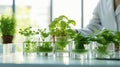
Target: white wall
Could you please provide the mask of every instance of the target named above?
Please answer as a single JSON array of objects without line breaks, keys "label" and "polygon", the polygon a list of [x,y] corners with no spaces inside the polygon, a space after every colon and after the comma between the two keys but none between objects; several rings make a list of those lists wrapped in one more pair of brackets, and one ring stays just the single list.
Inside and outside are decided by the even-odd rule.
[{"label": "white wall", "polygon": [[92,17],[92,15],[93,11],[97,4],[99,0],[83,0],[84,2],[84,8],[83,6],[84,10],[84,27],[88,24]]}]

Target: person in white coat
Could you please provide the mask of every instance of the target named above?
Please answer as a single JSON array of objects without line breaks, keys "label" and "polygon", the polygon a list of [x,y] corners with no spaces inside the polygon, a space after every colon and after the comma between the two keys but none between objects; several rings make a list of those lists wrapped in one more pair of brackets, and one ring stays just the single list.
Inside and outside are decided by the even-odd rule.
[{"label": "person in white coat", "polygon": [[120,0],[100,0],[95,9],[94,8],[93,17],[88,25],[84,28],[78,31],[78,32],[83,34],[86,35],[91,34],[96,30],[94,29],[101,30],[104,28],[107,29],[114,31],[120,31],[120,7],[119,3],[120,5]]},{"label": "person in white coat", "polygon": [[[94,10],[93,15],[93,17],[88,25],[84,28],[80,30],[77,31],[80,33],[86,35],[93,34],[94,33],[96,29],[101,31],[101,30],[105,28],[106,29],[114,31],[120,31],[120,0],[99,0],[99,2]],[[119,46],[115,46],[115,51],[118,51],[119,50]]]}]

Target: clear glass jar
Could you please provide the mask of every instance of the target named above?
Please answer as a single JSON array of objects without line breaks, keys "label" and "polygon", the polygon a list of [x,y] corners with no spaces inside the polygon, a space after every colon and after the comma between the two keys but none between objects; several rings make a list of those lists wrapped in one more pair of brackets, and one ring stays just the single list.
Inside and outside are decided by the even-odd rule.
[{"label": "clear glass jar", "polygon": [[115,58],[115,44],[114,43],[110,43],[106,45],[101,44],[97,43],[95,44],[97,45],[95,49],[96,54],[95,57],[98,58]]},{"label": "clear glass jar", "polygon": [[[73,45],[72,43],[71,48],[70,57],[76,59],[89,59],[90,57],[89,58],[90,55],[91,50],[90,52],[91,49],[90,44],[81,44],[75,43],[73,40]],[[81,45],[81,46],[80,47],[80,45]]]},{"label": "clear glass jar", "polygon": [[50,41],[42,41],[44,42],[40,41],[42,42],[38,42],[37,49],[37,55],[40,56],[53,56],[53,43]]},{"label": "clear glass jar", "polygon": [[26,55],[33,55],[31,56],[36,55],[37,51],[37,41],[34,41],[34,37],[33,36],[31,37],[27,37],[23,43],[23,54]]},{"label": "clear glass jar", "polygon": [[70,56],[70,50],[71,40],[68,38],[64,36],[62,37],[55,37],[55,45],[54,43],[55,47],[54,45],[55,52],[55,56]]}]

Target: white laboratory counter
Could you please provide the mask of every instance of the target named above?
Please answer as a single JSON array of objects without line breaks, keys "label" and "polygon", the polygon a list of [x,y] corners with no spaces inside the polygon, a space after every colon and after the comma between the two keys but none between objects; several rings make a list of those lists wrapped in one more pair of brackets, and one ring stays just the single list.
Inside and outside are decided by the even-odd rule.
[{"label": "white laboratory counter", "polygon": [[0,55],[0,67],[120,67],[120,60],[94,60],[96,59],[86,60],[85,59],[83,60],[70,58],[68,57],[45,57],[31,56],[23,56],[22,53],[15,53],[17,54],[2,55]]}]

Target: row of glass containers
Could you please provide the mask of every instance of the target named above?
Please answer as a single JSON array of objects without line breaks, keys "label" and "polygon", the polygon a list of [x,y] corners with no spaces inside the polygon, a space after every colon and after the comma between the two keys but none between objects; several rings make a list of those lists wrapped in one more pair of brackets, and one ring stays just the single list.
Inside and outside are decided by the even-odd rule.
[{"label": "row of glass containers", "polygon": [[[86,59],[101,58],[112,58],[110,59],[117,58],[115,59],[120,58],[120,54],[119,50],[120,52],[119,46],[117,46],[113,43],[111,43],[108,45],[106,45],[104,46],[96,42],[94,42],[92,41],[87,44],[84,44],[84,49],[80,48],[82,49],[78,49],[79,46],[74,45],[77,44],[73,41],[69,39],[67,41],[66,38],[64,38],[58,37],[60,38],[55,38],[54,42],[52,38],[51,40],[51,38],[44,41],[39,40],[41,39],[36,39],[36,40],[32,38],[27,39],[23,44],[23,55],[27,56],[31,55],[36,56],[54,57],[54,56],[57,57],[67,57],[81,59]],[[2,44],[4,45],[0,45],[0,49],[1,49],[0,53],[7,54],[14,53],[16,48],[15,45],[16,44]]]},{"label": "row of glass containers", "polygon": [[44,56],[48,57],[50,56],[63,57],[65,56],[73,58],[81,59],[85,59],[100,58],[120,58],[119,53],[119,47],[117,52],[116,50],[115,52],[115,47],[114,43],[110,43],[110,45],[103,46],[96,42],[94,42],[92,41],[87,44],[79,44],[84,46],[82,47],[85,49],[80,48],[82,49],[78,49],[79,45],[78,47],[75,42],[70,39],[68,39],[65,37],[56,37],[53,39],[54,38],[50,38],[43,40],[39,39],[41,38],[36,39],[30,38],[26,39],[26,40],[23,44],[23,54],[25,55],[29,55],[33,54],[39,56]]}]

